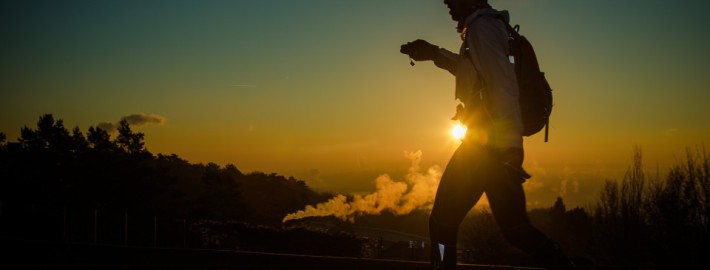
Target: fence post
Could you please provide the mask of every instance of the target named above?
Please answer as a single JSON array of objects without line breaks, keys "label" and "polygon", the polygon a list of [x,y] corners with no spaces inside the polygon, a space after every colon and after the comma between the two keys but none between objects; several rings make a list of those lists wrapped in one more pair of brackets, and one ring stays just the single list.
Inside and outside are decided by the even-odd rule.
[{"label": "fence post", "polygon": [[127,212],[124,212],[124,246],[127,246],[128,234],[128,217]]},{"label": "fence post", "polygon": [[65,205],[63,208],[63,241],[66,242],[67,242],[67,210]]},{"label": "fence post", "polygon": [[154,241],[153,246],[154,248],[157,247],[157,216],[154,216],[154,235],[153,239]]},{"label": "fence post", "polygon": [[97,216],[98,212],[97,208],[95,208],[94,215],[94,229],[93,240],[94,244],[97,244]]}]

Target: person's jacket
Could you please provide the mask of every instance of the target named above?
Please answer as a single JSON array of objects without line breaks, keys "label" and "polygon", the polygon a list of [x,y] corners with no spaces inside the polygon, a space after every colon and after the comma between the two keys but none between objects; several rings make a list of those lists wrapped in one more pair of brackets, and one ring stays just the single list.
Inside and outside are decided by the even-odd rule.
[{"label": "person's jacket", "polygon": [[463,103],[464,110],[458,112],[456,117],[469,127],[472,134],[470,138],[497,149],[522,148],[522,135],[523,127],[519,102],[519,90],[515,70],[514,60],[509,57],[508,31],[505,24],[509,22],[509,15],[507,11],[499,11],[489,8],[478,9],[464,20],[464,30],[461,34],[463,41],[458,55],[442,48],[434,60],[437,66],[447,70],[456,77],[456,87],[455,98]]}]

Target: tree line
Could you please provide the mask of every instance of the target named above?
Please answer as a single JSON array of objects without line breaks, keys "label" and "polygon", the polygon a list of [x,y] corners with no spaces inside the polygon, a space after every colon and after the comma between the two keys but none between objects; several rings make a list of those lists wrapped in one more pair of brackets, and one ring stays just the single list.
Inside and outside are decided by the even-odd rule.
[{"label": "tree line", "polygon": [[[154,154],[146,149],[143,133],[133,131],[127,121],[121,121],[114,136],[102,128],[90,126],[85,134],[78,127],[68,130],[61,119],[57,119],[50,113],[39,117],[36,127],[22,127],[17,142],[8,142],[5,134],[0,132],[0,234],[54,240],[61,238],[58,228],[65,227],[64,234],[72,238],[72,227],[81,227],[83,231],[102,230],[102,223],[109,219],[115,220],[112,230],[121,236],[123,223],[130,229],[140,220],[150,220],[143,230],[151,231],[153,220],[182,220],[173,227],[182,227],[183,220],[192,221],[191,234],[200,235],[219,227],[219,222],[253,224],[278,227],[286,214],[326,200],[332,196],[311,190],[303,181],[273,173],[254,172],[244,173],[232,164],[221,166],[213,163],[193,164],[175,155]],[[206,239],[194,241],[207,245],[209,236],[199,236]],[[105,240],[110,236],[98,235]],[[80,240],[88,237],[74,236]]]},{"label": "tree line", "polygon": [[60,206],[97,208],[199,219],[224,219],[250,221],[262,224],[278,224],[285,214],[328,198],[329,194],[321,194],[310,189],[303,181],[290,177],[260,172],[243,173],[233,164],[222,166],[213,163],[203,164],[193,164],[175,155],[153,154],[146,149],[143,133],[133,131],[127,121],[121,121],[117,127],[117,133],[114,138],[106,131],[97,127],[89,127],[86,135],[77,127],[69,131],[60,119],[55,119],[51,113],[40,116],[36,128],[22,127],[18,142],[7,142],[5,134],[0,135],[0,197],[4,216],[23,209],[42,209]]}]

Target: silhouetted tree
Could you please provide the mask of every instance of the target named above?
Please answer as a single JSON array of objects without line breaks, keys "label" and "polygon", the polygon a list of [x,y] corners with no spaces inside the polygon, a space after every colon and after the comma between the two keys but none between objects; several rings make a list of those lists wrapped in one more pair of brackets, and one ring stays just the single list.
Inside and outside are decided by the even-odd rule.
[{"label": "silhouetted tree", "polygon": [[636,148],[632,164],[620,183],[608,181],[600,195],[599,203],[595,209],[595,234],[599,236],[598,248],[607,251],[598,257],[608,260],[608,264],[627,269],[684,269],[701,262],[701,258],[710,251],[707,244],[710,239],[710,229],[707,222],[710,217],[708,200],[710,157],[704,149],[694,154],[689,150],[685,161],[673,166],[664,180],[648,181],[643,169],[640,150]]},{"label": "silhouetted tree", "polygon": [[198,202],[203,209],[204,218],[223,220],[234,220],[242,217],[244,213],[244,204],[242,200],[241,191],[233,173],[238,172],[234,166],[230,166],[230,169],[223,170],[216,164],[210,163],[205,166],[204,173],[202,179],[205,189]]},{"label": "silhouetted tree", "polygon": [[89,144],[81,130],[80,130],[78,126],[73,129],[71,134],[72,146],[72,150],[75,154],[80,155],[84,153],[88,150]]},{"label": "silhouetted tree", "polygon": [[553,206],[549,209],[550,217],[551,217],[553,221],[562,221],[566,212],[566,208],[562,198],[558,197],[555,202]]},{"label": "silhouetted tree", "polygon": [[108,132],[98,127],[94,128],[92,125],[88,130],[87,137],[88,142],[90,147],[96,151],[101,152],[108,153],[112,153],[118,147],[111,141],[110,136]]},{"label": "silhouetted tree", "polygon": [[129,123],[125,119],[120,121],[117,130],[118,134],[115,140],[116,145],[121,149],[127,153],[132,154],[139,154],[147,152],[144,145],[144,134],[139,132],[135,134],[131,129]]},{"label": "silhouetted tree", "polygon": [[268,174],[261,172],[255,172],[244,175],[242,182],[244,200],[248,210],[250,221],[263,224],[276,225],[280,225],[283,218],[286,214],[301,210],[298,206],[303,206],[325,201],[327,199],[308,188],[304,182],[291,177],[288,178],[274,173]]},{"label": "silhouetted tree", "polygon": [[42,150],[50,150],[54,152],[65,152],[70,148],[71,142],[70,136],[61,119],[55,120],[52,114],[45,114],[40,117],[37,123],[37,129],[35,130],[31,129],[26,126],[21,129],[21,136],[19,140],[23,145],[23,146],[31,151]]}]

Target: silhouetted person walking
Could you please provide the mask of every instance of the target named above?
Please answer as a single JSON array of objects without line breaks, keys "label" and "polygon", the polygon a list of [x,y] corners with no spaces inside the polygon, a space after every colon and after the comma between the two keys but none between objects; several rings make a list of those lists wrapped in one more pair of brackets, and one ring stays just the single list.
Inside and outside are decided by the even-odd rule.
[{"label": "silhouetted person walking", "polygon": [[401,46],[401,52],[418,61],[433,60],[435,65],[448,71],[456,77],[455,97],[461,102],[454,117],[468,127],[468,133],[450,160],[440,182],[430,220],[430,236],[432,243],[432,262],[434,269],[455,269],[458,228],[468,211],[477,203],[484,192],[488,198],[492,212],[506,239],[511,243],[531,255],[547,269],[574,269],[573,265],[555,243],[531,225],[526,210],[525,196],[522,185],[530,176],[521,168],[524,156],[522,135],[523,127],[519,102],[519,89],[515,72],[514,59],[509,58],[508,30],[506,25],[509,19],[508,11],[493,10],[486,0],[444,0],[452,19],[458,23],[457,29],[461,36],[463,43],[458,54],[443,49],[419,39]]}]

